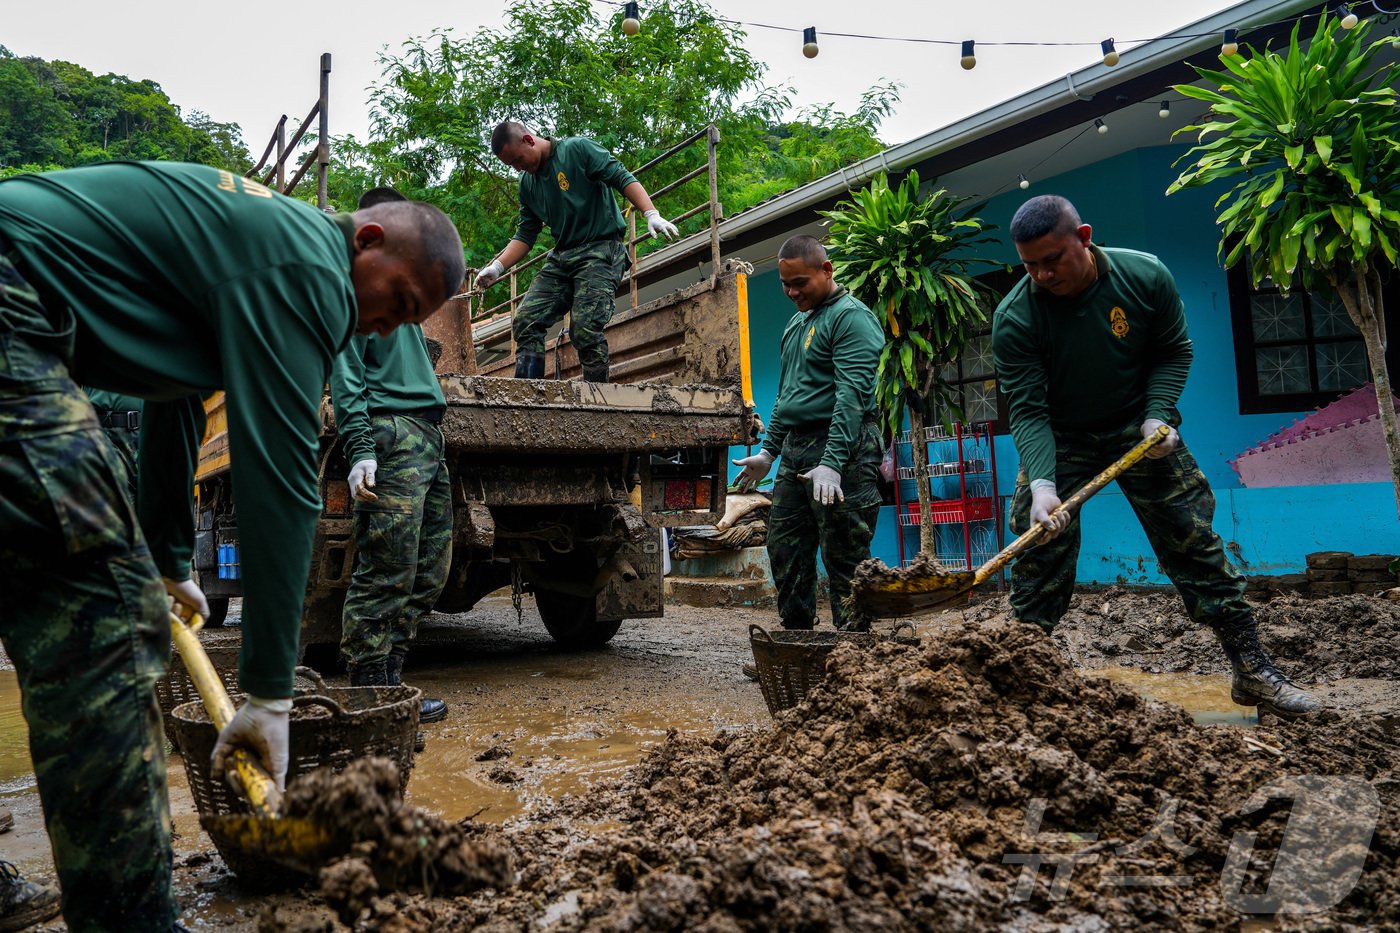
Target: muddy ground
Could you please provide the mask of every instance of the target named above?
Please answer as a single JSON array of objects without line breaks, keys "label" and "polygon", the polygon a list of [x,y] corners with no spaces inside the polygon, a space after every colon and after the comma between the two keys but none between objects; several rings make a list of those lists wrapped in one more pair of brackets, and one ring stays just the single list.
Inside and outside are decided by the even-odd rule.
[{"label": "muddy ground", "polygon": [[[171,770],[177,814],[177,879],[191,928],[228,930],[1093,929],[1210,929],[1259,925],[1289,929],[1400,929],[1396,631],[1399,606],[1359,596],[1264,606],[1262,641],[1303,682],[1320,679],[1329,702],[1365,710],[1329,710],[1310,723],[1204,727],[1184,712],[1093,674],[1158,669],[1147,685],[1228,684],[1217,648],[1186,624],[1174,596],[1112,591],[1082,595],[1054,640],[1006,620],[1000,599],[919,620],[923,646],[835,651],[826,688],[770,726],[757,689],[740,676],[748,622],[775,625],[771,611],[669,609],[667,621],[626,624],[609,651],[571,658],[555,653],[535,620],[518,627],[507,603],[494,604],[461,643],[462,616],[438,623],[429,639],[461,646],[425,648],[411,675],[454,705],[448,721],[427,728],[429,745],[410,784],[407,802],[461,825],[460,845],[509,858],[515,883],[448,898],[386,889],[363,864],[343,860],[323,875],[321,895],[257,898],[241,892],[180,807],[179,765]],[[30,830],[26,871],[43,872],[32,789],[1,799]]]}]

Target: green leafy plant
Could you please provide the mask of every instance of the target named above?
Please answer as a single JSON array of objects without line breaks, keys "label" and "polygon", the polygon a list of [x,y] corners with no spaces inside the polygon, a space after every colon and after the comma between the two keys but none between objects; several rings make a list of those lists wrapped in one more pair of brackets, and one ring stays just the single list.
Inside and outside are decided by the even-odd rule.
[{"label": "green leafy plant", "polygon": [[893,189],[884,173],[825,215],[831,228],[828,243],[837,280],[881,318],[886,340],[879,362],[875,391],[882,429],[888,437],[899,434],[907,413],[912,433],[915,474],[920,477],[921,551],[932,553],[934,530],[927,473],[927,450],[921,441],[929,415],[937,410],[963,417],[951,385],[942,377],[946,364],[956,359],[967,341],[986,320],[984,290],[972,279],[971,269],[980,263],[1004,268],[1004,264],[974,256],[972,248],[993,239],[984,235],[990,228],[968,210],[958,213],[968,199],[954,197],[941,189],[921,197],[919,175],[914,170]]},{"label": "green leafy plant", "polygon": [[1324,281],[1337,293],[1364,341],[1374,383],[1399,511],[1400,507],[1400,437],[1385,358],[1386,334],[1381,290],[1383,275],[1395,268],[1400,240],[1400,120],[1397,116],[1394,62],[1375,66],[1377,52],[1398,42],[1390,36],[1367,43],[1368,23],[1347,31],[1324,13],[1305,49],[1300,42],[1301,22],[1294,26],[1286,52],[1255,50],[1220,58],[1226,70],[1196,69],[1215,89],[1180,84],[1175,91],[1210,104],[1211,120],[1178,131],[1199,133],[1198,142],[1183,158],[1196,160],[1168,189],[1168,193],[1245,175],[1217,200],[1223,262],[1227,268],[1247,258],[1254,285],[1269,277],[1283,291]]}]

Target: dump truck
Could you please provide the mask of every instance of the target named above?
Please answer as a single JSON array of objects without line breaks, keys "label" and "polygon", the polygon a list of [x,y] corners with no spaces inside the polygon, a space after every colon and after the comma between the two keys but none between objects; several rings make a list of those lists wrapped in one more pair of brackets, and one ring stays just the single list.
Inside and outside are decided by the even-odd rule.
[{"label": "dump truck", "polygon": [[[616,314],[607,327],[615,383],[580,382],[578,361],[565,332],[552,338],[549,379],[502,378],[512,367],[508,314],[503,327],[489,319],[472,324],[470,310],[441,309],[425,326],[425,334],[445,347],[436,365],[446,402],[443,429],[453,493],[453,561],[436,611],[466,613],[481,597],[507,586],[515,597],[532,596],[544,626],[556,641],[571,648],[598,647],[613,637],[624,620],[663,616],[663,527],[711,523],[723,513],[730,446],[754,443],[755,432],[748,363],[746,271],[739,265],[721,264],[707,279]],[[315,536],[302,622],[301,647],[339,645],[343,605],[356,557],[345,455],[326,400],[317,464],[322,505]],[[196,476],[196,537],[194,572],[218,622],[241,589],[237,514],[231,497],[230,462],[221,395],[207,402],[208,426]]]}]

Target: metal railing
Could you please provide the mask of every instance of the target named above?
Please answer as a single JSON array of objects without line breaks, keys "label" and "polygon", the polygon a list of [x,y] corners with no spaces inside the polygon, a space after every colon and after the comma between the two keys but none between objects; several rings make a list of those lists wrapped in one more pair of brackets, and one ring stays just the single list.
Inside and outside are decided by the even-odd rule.
[{"label": "metal railing", "polygon": [[[705,163],[649,193],[654,205],[659,207],[660,199],[703,175],[708,177],[708,196],[704,201],[667,218],[678,226],[686,220],[703,214],[707,215],[711,258],[711,283],[716,279],[720,265],[719,224],[722,219],[722,209],[718,199],[717,150],[720,139],[718,128],[712,124],[694,133],[633,171],[638,179],[704,139],[706,149]],[[466,317],[468,330],[475,325],[511,317],[523,297],[519,287],[519,274],[545,261],[552,249],[511,267],[501,281],[481,290],[476,288],[476,269],[468,270],[468,288],[457,299],[467,303]],[[626,209],[628,228],[625,244],[629,259],[629,270],[623,278],[629,289],[631,309],[637,309],[639,261],[637,245],[650,238],[650,234],[637,235],[637,211],[629,204]],[[509,284],[509,296],[504,300],[488,306],[485,293],[500,284]],[[511,352],[515,349],[512,336]]]},{"label": "metal railing", "polygon": [[[260,159],[251,169],[244,173],[244,178],[255,178],[261,172],[260,183],[284,194],[291,194],[313,164],[318,165],[317,180],[317,204],[322,210],[328,207],[328,171],[329,161],[328,96],[331,53],[323,53],[320,60],[320,87],[318,99],[289,141],[286,137],[287,114],[282,115]],[[301,162],[289,182],[286,177],[287,159],[299,146],[313,120],[318,120],[318,144]],[[277,157],[270,167],[267,163],[275,151]]]}]

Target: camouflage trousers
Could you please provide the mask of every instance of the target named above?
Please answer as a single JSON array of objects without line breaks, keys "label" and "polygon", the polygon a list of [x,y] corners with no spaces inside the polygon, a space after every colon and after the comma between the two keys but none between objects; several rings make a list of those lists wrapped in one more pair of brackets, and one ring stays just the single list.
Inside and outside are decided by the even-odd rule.
[{"label": "camouflage trousers", "polygon": [[[1244,600],[1245,580],[1227,559],[1222,541],[1211,526],[1216,505],[1214,494],[1191,453],[1183,445],[1164,459],[1144,459],[1119,476],[1116,482],[1138,517],[1160,565],[1179,592],[1192,619],[1219,632],[1229,632],[1253,622],[1252,611]],[[1016,618],[1052,630],[1067,609],[1074,588],[1081,530],[1078,516],[1061,535],[1028,551],[1012,565],[1010,601]],[[1056,485],[1063,500],[1143,439],[1137,425],[1115,433],[1057,432]],[[1030,490],[1024,473],[1018,479],[1011,505],[1010,528],[1017,535],[1029,528]]]},{"label": "camouflage trousers", "polygon": [[593,241],[551,253],[541,270],[532,282],[513,319],[513,331],[518,353],[543,353],[547,329],[571,312],[570,337],[584,371],[605,370],[609,364],[609,353],[604,328],[615,311],[617,289],[627,262],[627,254],[621,240]]},{"label": "camouflage trousers", "polygon": [[352,669],[375,666],[393,654],[404,656],[421,620],[432,608],[445,585],[452,555],[452,509],[450,481],[445,461],[443,435],[437,424],[408,415],[378,414],[370,416],[378,466],[374,490],[377,500],[354,502],[354,523],[357,557],[344,607],[341,652]]},{"label": "camouflage trousers", "polygon": [[178,916],[171,888],[171,834],[163,734],[153,684],[167,669],[170,637],[166,595],[124,489],[125,473],[98,425],[92,407],[53,348],[60,343],[34,292],[0,253],[0,640],[17,671],[34,769],[61,889],[63,915],[71,931],[165,931]]},{"label": "camouflage trousers", "polygon": [[[134,505],[137,495],[137,470],[139,441],[139,433],[125,427],[103,428],[105,435],[111,444],[125,473],[126,486],[130,500]],[[99,417],[105,414],[104,410],[96,409]]]},{"label": "camouflage trousers", "polygon": [[774,487],[767,534],[767,550],[777,592],[778,610],[784,629],[812,629],[816,622],[817,576],[816,557],[820,549],[831,597],[833,624],[837,629],[867,630],[870,620],[863,617],[847,617],[843,602],[849,595],[855,566],[868,557],[881,503],[877,480],[882,453],[878,429],[873,422],[863,424],[853,456],[840,472],[844,501],[825,506],[813,501],[810,485],[798,477],[819,465],[827,442],[827,430],[793,431],[785,439]]}]

